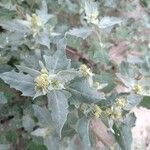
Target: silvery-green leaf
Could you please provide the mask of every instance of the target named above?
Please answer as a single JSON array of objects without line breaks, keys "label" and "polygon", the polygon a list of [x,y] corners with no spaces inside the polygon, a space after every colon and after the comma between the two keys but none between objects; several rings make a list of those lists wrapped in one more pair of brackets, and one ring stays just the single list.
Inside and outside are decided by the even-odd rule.
[{"label": "silvery-green leaf", "polygon": [[43,127],[47,127],[52,125],[51,115],[48,109],[41,107],[37,105],[33,105],[34,113],[37,118],[38,118],[40,126]]},{"label": "silvery-green leaf", "polygon": [[21,71],[27,73],[32,76],[35,77],[39,75],[40,73],[40,72],[34,69],[29,68],[25,66],[16,65],[17,68]]},{"label": "silvery-green leaf", "polygon": [[122,81],[124,85],[130,88],[131,88],[134,83],[134,80],[132,79],[128,76],[123,76],[122,74],[118,73],[116,73],[116,76]]},{"label": "silvery-green leaf", "polygon": [[65,70],[58,72],[57,77],[57,79],[63,83],[65,83],[69,82],[75,78],[75,77],[79,76],[79,74],[76,70],[72,69],[68,70]]},{"label": "silvery-green leaf", "polygon": [[0,24],[3,28],[12,32],[14,31],[19,32],[23,34],[27,33],[29,31],[27,27],[20,23],[18,22],[20,21],[16,21],[12,20],[13,21],[0,21]]},{"label": "silvery-green leaf", "polygon": [[0,104],[6,104],[7,102],[7,100],[3,92],[0,92]]},{"label": "silvery-green leaf", "polygon": [[42,0],[42,3],[40,7],[40,11],[44,14],[48,13],[48,11],[47,4],[45,0]]},{"label": "silvery-green leaf", "polygon": [[4,8],[9,10],[10,11],[14,11],[12,10],[16,11],[16,9],[15,4],[14,6],[10,0],[6,1],[5,3],[1,2],[0,1],[0,6]]},{"label": "silvery-green leaf", "polygon": [[71,93],[75,100],[76,99],[78,101],[83,101],[87,103],[95,103],[101,100],[101,99],[105,99],[104,94],[99,92],[95,89],[91,87],[90,86],[87,81],[87,80],[82,78],[78,78],[72,81],[67,89],[67,90],[71,92]]},{"label": "silvery-green leaf", "polygon": [[5,33],[1,33],[0,40],[0,47],[3,47],[7,45],[12,45],[17,46],[22,44],[23,43],[24,35],[21,33],[11,32],[7,32]]},{"label": "silvery-green leaf", "polygon": [[35,70],[39,70],[39,61],[41,58],[41,54],[37,54],[41,52],[37,52],[35,49],[35,55],[34,56],[32,55],[23,55],[22,53],[21,58],[22,60],[21,65],[31,68],[34,68]]},{"label": "silvery-green leaf", "polygon": [[98,25],[100,29],[103,29],[111,27],[117,24],[120,24],[122,22],[120,18],[112,17],[110,17],[106,16],[108,17],[103,17],[100,21]]},{"label": "silvery-green leaf", "polygon": [[135,122],[136,119],[134,114],[132,112],[131,114],[127,114],[124,119],[124,122],[120,124],[120,127],[119,125],[115,123],[113,126],[113,130],[115,131],[115,135],[116,139],[120,146],[121,146],[122,150],[129,150],[131,149],[132,139],[132,135],[131,128],[134,126]]},{"label": "silvery-green leaf", "polygon": [[91,34],[92,30],[90,28],[86,27],[81,27],[79,28],[74,28],[67,32],[67,34],[68,34],[78,37],[85,39]]},{"label": "silvery-green leaf", "polygon": [[49,15],[48,12],[47,4],[45,0],[42,0],[42,4],[40,8],[40,10],[36,10],[37,15],[40,17],[40,20],[42,23],[43,24],[47,23],[49,19],[53,17],[53,15]]},{"label": "silvery-green leaf", "polygon": [[[57,49],[60,50],[64,51],[66,49],[67,42],[65,38],[63,38],[59,39],[56,43],[57,45]],[[64,53],[65,53],[66,52],[64,52]]]},{"label": "silvery-green leaf", "polygon": [[132,139],[132,135],[130,127],[128,127],[128,126],[124,124],[120,127],[116,126],[118,125],[116,123],[113,127],[113,129],[115,132],[115,136],[117,141],[121,147],[122,150],[130,150],[131,148]]},{"label": "silvery-green leaf", "polygon": [[44,138],[50,134],[50,128],[39,128],[35,130],[31,133],[31,134],[35,136],[40,136]]},{"label": "silvery-green leaf", "polygon": [[50,48],[50,41],[49,34],[44,32],[41,32],[43,33],[39,33],[41,34],[35,37],[35,39],[36,43],[39,44],[46,46],[49,48]]},{"label": "silvery-green leaf", "polygon": [[66,121],[68,113],[68,98],[71,96],[70,93],[62,90],[61,91],[55,90],[48,92],[48,106],[51,111],[52,119],[54,123],[54,125],[59,136],[60,138],[61,136],[61,131]]},{"label": "silvery-green leaf", "polygon": [[72,13],[70,14],[75,13],[75,15],[78,10],[78,6],[77,3],[74,2],[69,0],[58,0],[59,5],[60,5],[68,10],[70,11],[68,12]]},{"label": "silvery-green leaf", "polygon": [[11,147],[7,144],[0,144],[0,150],[9,150],[10,148]]},{"label": "silvery-green leaf", "polygon": [[44,144],[47,148],[47,150],[60,150],[59,147],[59,137],[54,133],[50,133],[52,134],[44,138]]},{"label": "silvery-green leaf", "polygon": [[143,98],[143,96],[134,94],[129,94],[131,95],[127,96],[127,100],[126,105],[124,109],[127,110],[131,110],[131,109],[139,104]]},{"label": "silvery-green leaf", "polygon": [[84,7],[87,20],[90,20],[91,18],[92,13],[93,14],[97,16],[97,18],[99,13],[98,10],[98,4],[95,2],[89,1],[85,1],[85,6]]},{"label": "silvery-green leaf", "polygon": [[123,122],[130,127],[133,127],[134,126],[136,121],[136,117],[134,113],[129,113],[131,114],[127,114],[125,117],[125,118]]},{"label": "silvery-green leaf", "polygon": [[26,131],[32,131],[34,126],[35,126],[35,123],[33,119],[28,115],[24,115],[22,119],[23,127],[24,127]]},{"label": "silvery-green leaf", "polygon": [[34,88],[34,80],[31,76],[27,75],[26,75],[21,72],[18,73],[13,70],[9,72],[7,72],[0,74],[0,78],[4,80],[5,83],[9,84],[11,88],[15,88],[17,90],[21,91],[23,96],[29,96],[33,97],[35,93]]},{"label": "silvery-green leaf", "polygon": [[90,122],[87,118],[83,117],[85,118],[82,118],[78,121],[77,126],[77,131],[82,141],[83,146],[84,150],[91,150],[91,145],[89,133],[89,122]]},{"label": "silvery-green leaf", "polygon": [[106,7],[115,8],[117,4],[116,4],[115,0],[105,0],[105,5]]},{"label": "silvery-green leaf", "polygon": [[48,56],[44,55],[44,58],[46,67],[50,72],[53,71],[53,73],[63,70],[65,70],[69,68],[70,66],[70,60],[66,58],[66,56],[64,50],[57,50],[54,54],[53,56]]}]

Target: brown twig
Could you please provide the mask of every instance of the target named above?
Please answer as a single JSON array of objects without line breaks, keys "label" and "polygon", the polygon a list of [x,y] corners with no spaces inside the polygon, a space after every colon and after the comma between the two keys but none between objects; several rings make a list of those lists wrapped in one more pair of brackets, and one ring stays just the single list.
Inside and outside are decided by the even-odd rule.
[{"label": "brown twig", "polygon": [[67,56],[68,54],[70,58],[71,56],[71,59],[84,62],[86,64],[90,67],[92,68],[96,67],[96,63],[90,59],[82,53],[80,53],[75,49],[71,47],[67,46],[66,49]]},{"label": "brown twig", "polygon": [[24,19],[26,19],[26,15],[21,11],[18,5],[16,5],[16,11],[17,11],[19,15],[22,15],[20,16]]},{"label": "brown twig", "polygon": [[32,11],[35,1],[36,0],[32,0],[32,3],[30,7],[30,11]]}]

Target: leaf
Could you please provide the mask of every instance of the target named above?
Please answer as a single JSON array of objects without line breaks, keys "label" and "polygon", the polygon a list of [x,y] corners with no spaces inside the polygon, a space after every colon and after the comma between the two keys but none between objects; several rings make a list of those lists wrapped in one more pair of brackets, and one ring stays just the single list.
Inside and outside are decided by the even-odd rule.
[{"label": "leaf", "polygon": [[0,144],[0,150],[9,150],[10,148],[11,147],[7,144]]},{"label": "leaf", "polygon": [[98,25],[100,29],[103,29],[111,27],[117,24],[120,24],[122,22],[120,18],[112,17],[111,17],[105,16],[107,17],[103,17],[99,23],[99,25]]},{"label": "leaf", "polygon": [[79,74],[76,70],[72,69],[68,70],[66,70],[60,71],[57,75],[57,79],[63,83],[68,83],[69,82],[79,75]]},{"label": "leaf", "polygon": [[132,140],[132,136],[131,127],[133,127],[136,119],[135,120],[135,116],[132,112],[131,114],[127,114],[127,115],[124,120],[124,124],[123,122],[119,127],[116,123],[113,125],[114,132],[115,130],[115,135],[116,139],[120,146],[121,146],[122,150],[130,150],[131,148]]},{"label": "leaf", "polygon": [[133,127],[135,125],[136,119],[135,114],[133,113],[129,113],[131,114],[127,114],[125,117],[124,121],[123,122],[130,127]]},{"label": "leaf", "polygon": [[28,28],[20,23],[18,22],[20,21],[13,20],[11,21],[2,21],[0,22],[0,26],[1,26],[5,29],[11,32],[16,31],[14,32],[19,32],[23,34],[27,33],[29,31]]},{"label": "leaf", "polygon": [[114,104],[118,96],[119,95],[115,92],[112,92],[109,96],[105,97],[107,98],[99,102],[100,105],[104,107],[106,107],[110,106]]},{"label": "leaf", "polygon": [[141,100],[140,106],[142,106],[148,109],[150,109],[150,101],[148,96],[145,96],[142,101]]},{"label": "leaf", "polygon": [[31,134],[38,137],[39,136],[40,136],[44,138],[48,135],[47,134],[49,135],[49,128],[39,128],[35,130],[31,133]]},{"label": "leaf", "polygon": [[27,144],[25,148],[28,150],[46,150],[46,147],[42,144],[44,143],[40,143],[36,142],[38,143],[32,141],[31,139]]},{"label": "leaf", "polygon": [[130,88],[131,86],[132,84],[133,86],[134,80],[128,76],[124,76],[120,73],[116,73],[116,75],[119,79],[120,80],[121,80],[126,87]]},{"label": "leaf", "polygon": [[37,15],[39,16],[42,23],[44,24],[48,22],[49,20],[49,19],[53,17],[53,15],[49,15],[48,12],[47,4],[45,0],[42,0],[42,4],[40,8],[40,10],[36,10]]},{"label": "leaf", "polygon": [[21,71],[27,73],[32,76],[35,77],[39,75],[40,73],[40,72],[34,69],[29,68],[25,66],[16,65],[17,68]]},{"label": "leaf", "polygon": [[49,34],[44,32],[40,33],[40,36],[36,36],[35,39],[36,43],[39,44],[46,46],[50,49],[50,41]]},{"label": "leaf", "polygon": [[115,1],[116,0],[105,0],[105,5],[106,7],[115,8],[116,4],[117,5]]},{"label": "leaf", "polygon": [[55,73],[56,72],[70,68],[70,60],[66,58],[66,56],[64,50],[57,50],[54,54],[53,56],[48,56],[44,55],[45,64],[47,69],[51,72],[52,71]]},{"label": "leaf", "polygon": [[41,60],[41,54],[40,50],[35,50],[35,55],[23,55],[22,53],[21,58],[23,61],[21,65],[25,66],[29,68],[34,68],[35,70],[39,70],[39,60]]},{"label": "leaf", "polygon": [[46,137],[45,139],[44,137],[44,144],[47,148],[47,150],[59,150],[59,139],[57,135],[53,133],[54,134],[50,134],[52,135]]},{"label": "leaf", "polygon": [[88,103],[95,103],[101,100],[101,99],[105,99],[104,96],[104,94],[99,92],[95,89],[91,87],[90,86],[87,81],[86,79],[81,78],[77,78],[75,79],[70,83],[68,88],[67,89],[77,101],[82,101]]},{"label": "leaf", "polygon": [[77,124],[77,131],[81,139],[83,146],[84,149],[82,150],[91,150],[91,144],[89,134],[89,123],[90,121],[86,118],[84,117],[80,119]]},{"label": "leaf", "polygon": [[131,110],[131,109],[139,104],[140,104],[140,103],[143,98],[143,96],[134,94],[129,94],[131,95],[127,96],[127,103],[124,109],[127,110]]},{"label": "leaf", "polygon": [[31,76],[27,75],[26,75],[21,72],[18,73],[13,70],[9,72],[7,72],[0,74],[0,78],[3,79],[5,83],[9,84],[11,88],[15,88],[17,90],[21,91],[23,96],[29,96],[33,97],[35,95],[34,86],[34,80]]},{"label": "leaf", "polygon": [[51,115],[48,109],[46,108],[41,107],[37,105],[33,105],[34,112],[36,117],[37,117],[39,122],[40,128],[37,129],[32,132],[31,134],[35,136],[39,136],[43,137],[44,142],[45,146],[49,149],[48,150],[54,149],[59,150],[59,138],[54,129]]},{"label": "leaf", "polygon": [[120,64],[121,62],[125,60],[126,52],[126,47],[127,49],[126,42],[121,42],[119,43],[118,44],[118,45],[111,48],[110,48],[109,52],[109,56],[111,61],[115,62],[115,64]]},{"label": "leaf", "polygon": [[51,115],[48,109],[41,107],[37,105],[33,105],[34,113],[35,115],[38,119],[39,123],[41,127],[47,127],[52,125]]},{"label": "leaf", "polygon": [[32,131],[34,126],[35,126],[35,123],[33,119],[28,115],[24,115],[22,119],[22,123],[24,128],[25,128],[26,131]]},{"label": "leaf", "polygon": [[92,30],[90,28],[86,27],[80,27],[78,28],[74,28],[68,31],[67,34],[73,35],[74,36],[79,37],[83,39],[85,39],[91,34]]},{"label": "leaf", "polygon": [[0,40],[0,47],[3,47],[7,45],[11,45],[17,47],[19,45],[21,45],[24,41],[24,35],[21,33],[11,32],[7,32],[5,33],[1,33]]},{"label": "leaf", "polygon": [[15,11],[16,10],[15,5],[12,4],[10,0],[8,0],[8,1],[4,3],[0,2],[0,6],[4,8],[10,10],[8,11],[13,11],[14,10]]},{"label": "leaf", "polygon": [[[85,18],[87,21],[87,23],[91,23],[96,24],[98,23],[98,17],[99,13],[98,6],[97,2],[87,1],[85,1],[85,7],[84,5],[85,14],[86,14]],[[93,16],[94,14],[94,18]]]},{"label": "leaf", "polygon": [[113,128],[115,132],[116,139],[121,147],[122,149],[123,150],[130,150],[131,148],[132,138],[132,134],[130,128],[125,125],[122,125],[121,129],[120,127],[119,129],[115,123],[113,127]]},{"label": "leaf", "polygon": [[61,91],[53,90],[48,93],[48,104],[49,110],[50,108],[52,112],[51,113],[52,119],[54,123],[54,125],[59,136],[60,138],[61,136],[61,131],[67,119],[68,109],[68,101],[67,101],[70,96],[71,96],[70,93],[62,90]]},{"label": "leaf", "polygon": [[99,62],[101,59],[101,63],[105,64],[109,64],[109,58],[108,53],[105,48],[101,48],[101,50],[99,50],[95,51],[92,59],[97,62]]},{"label": "leaf", "polygon": [[6,104],[7,102],[7,100],[3,92],[0,92],[0,104]]}]

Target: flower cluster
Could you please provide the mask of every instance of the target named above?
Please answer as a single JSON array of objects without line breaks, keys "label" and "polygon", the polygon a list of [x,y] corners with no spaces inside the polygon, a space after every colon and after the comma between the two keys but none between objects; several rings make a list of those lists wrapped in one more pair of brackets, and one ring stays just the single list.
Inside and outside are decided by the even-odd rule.
[{"label": "flower cluster", "polygon": [[99,13],[96,3],[91,2],[85,3],[85,9],[84,7],[86,16],[84,17],[87,21],[87,23],[98,24],[99,21],[98,18]]},{"label": "flower cluster", "polygon": [[35,87],[36,95],[44,95],[48,93],[48,91],[53,90],[58,90],[65,89],[64,85],[61,82],[61,80],[60,82],[58,78],[57,80],[57,74],[50,74],[45,68],[43,69],[42,69],[40,73],[35,79]]},{"label": "flower cluster", "polygon": [[142,86],[139,84],[135,84],[132,89],[136,94],[141,94],[143,90],[142,91]]},{"label": "flower cluster", "polygon": [[118,98],[115,103],[111,108],[107,108],[105,112],[106,116],[107,116],[114,120],[118,120],[122,118],[122,110],[125,106],[126,102],[124,98]]},{"label": "flower cluster", "polygon": [[94,110],[94,115],[97,119],[98,118],[101,116],[102,112],[101,108],[97,105],[95,105]]},{"label": "flower cluster", "polygon": [[27,19],[28,22],[29,20],[29,25],[33,33],[33,35],[34,35],[38,34],[42,25],[40,18],[35,14],[32,14],[31,18],[28,14]]},{"label": "flower cluster", "polygon": [[92,77],[93,75],[93,74],[90,69],[90,67],[89,69],[86,65],[82,64],[79,69],[79,71],[83,76],[84,77]]},{"label": "flower cluster", "polygon": [[40,91],[41,92],[45,95],[47,93],[48,89],[50,83],[48,73],[47,71],[41,70],[40,74],[38,74],[40,75],[36,77],[35,82],[35,91]]}]

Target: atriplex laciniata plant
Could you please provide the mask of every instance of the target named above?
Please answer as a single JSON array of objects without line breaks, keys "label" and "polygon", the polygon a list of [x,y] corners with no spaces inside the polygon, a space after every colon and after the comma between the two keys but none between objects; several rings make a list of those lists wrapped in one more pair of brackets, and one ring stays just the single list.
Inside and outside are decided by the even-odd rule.
[{"label": "atriplex laciniata plant", "polygon": [[[137,6],[127,1],[113,0],[104,0],[100,1],[84,0],[49,0],[45,1],[13,0],[5,1],[0,2],[0,9],[3,14],[0,18],[1,33],[0,40],[0,77],[1,79],[0,84],[1,88],[0,97],[0,149],[4,150],[9,148],[31,150],[35,147],[41,150],[45,149],[52,150],[95,150],[99,149],[130,150],[132,143],[132,138],[131,129],[134,125],[136,119],[133,113],[131,112],[132,108],[140,104],[141,100],[146,97],[150,97],[150,54],[148,50],[150,46],[147,33],[149,26],[147,11],[150,6],[149,2],[144,3],[143,9],[144,16],[137,18],[133,14],[133,9]],[[142,7],[139,2],[138,7]],[[6,85],[10,84],[10,88]]]}]

